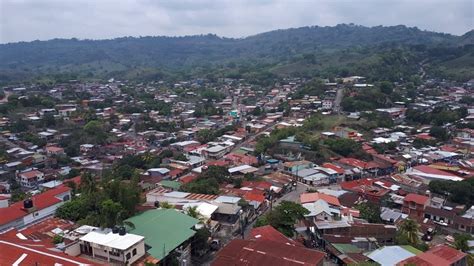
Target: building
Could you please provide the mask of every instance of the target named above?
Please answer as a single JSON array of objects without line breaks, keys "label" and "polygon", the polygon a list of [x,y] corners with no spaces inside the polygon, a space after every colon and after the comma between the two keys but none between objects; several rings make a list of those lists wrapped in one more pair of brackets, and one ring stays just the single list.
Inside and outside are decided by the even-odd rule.
[{"label": "building", "polygon": [[29,188],[35,188],[41,183],[44,181],[44,173],[36,169],[29,169],[31,170],[24,171],[17,174],[17,180],[20,184],[22,187]]},{"label": "building", "polygon": [[0,232],[12,228],[20,228],[38,221],[54,214],[57,208],[63,204],[66,201],[70,200],[71,196],[71,192],[70,188],[64,185],[61,185],[57,187],[46,191],[22,202],[17,202],[6,208],[0,208]]},{"label": "building", "polygon": [[403,201],[402,212],[409,215],[412,218],[419,220],[424,218],[424,210],[427,205],[428,205],[429,201],[429,197],[421,195],[410,193],[405,197]]},{"label": "building", "polygon": [[190,255],[190,240],[196,232],[192,229],[199,221],[174,209],[152,209],[154,210],[149,210],[127,219],[127,222],[130,222],[134,224],[135,228],[129,231],[131,233],[146,236],[145,241],[147,248],[147,252],[158,261],[163,260],[170,252],[175,251],[180,254],[180,260],[185,260],[189,261]]},{"label": "building", "polygon": [[3,235],[0,235],[0,265],[54,265],[71,266],[86,265],[93,266],[101,264],[90,261],[81,257],[71,256],[50,247],[52,243],[38,240],[22,239],[14,237],[7,237]]},{"label": "building", "polygon": [[98,259],[112,263],[118,263],[128,265],[130,265],[145,255],[145,242],[143,236],[127,233],[123,227],[114,231],[108,230],[103,230],[105,231],[97,230],[93,231],[80,238],[79,244],[81,253],[92,257]]},{"label": "building", "polygon": [[398,266],[418,265],[429,266],[467,266],[467,254],[445,245],[438,245],[425,252],[417,254],[417,255],[406,259],[396,264]]},{"label": "building", "polygon": [[325,253],[318,251],[275,241],[263,240],[254,241],[252,240],[234,239],[217,254],[216,259],[212,262],[212,266],[245,265],[285,265],[289,266],[314,265],[323,265]]}]

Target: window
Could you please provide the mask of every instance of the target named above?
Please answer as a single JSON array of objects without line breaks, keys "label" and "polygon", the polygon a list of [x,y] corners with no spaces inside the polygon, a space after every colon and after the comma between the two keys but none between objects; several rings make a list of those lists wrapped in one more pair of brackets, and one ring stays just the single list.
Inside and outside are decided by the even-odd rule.
[{"label": "window", "polygon": [[132,255],[135,256],[137,253],[137,251],[135,247],[132,251]]},{"label": "window", "polygon": [[127,253],[126,258],[128,260],[130,260],[131,256],[131,254],[129,253]]}]

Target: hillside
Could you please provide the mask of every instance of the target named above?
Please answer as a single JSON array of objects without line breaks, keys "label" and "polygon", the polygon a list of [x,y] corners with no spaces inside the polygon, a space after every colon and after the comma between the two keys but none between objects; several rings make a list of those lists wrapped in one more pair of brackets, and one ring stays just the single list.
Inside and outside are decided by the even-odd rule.
[{"label": "hillside", "polygon": [[[332,27],[306,27],[272,31],[240,39],[222,38],[215,35],[207,35],[176,37],[146,37],[136,38],[128,37],[109,40],[96,40],[58,39],[47,41],[24,42],[0,45],[0,83],[5,84],[38,77],[42,75],[63,75],[82,78],[105,77],[119,75],[128,78],[155,78],[183,72],[187,75],[215,73],[221,75],[236,74],[240,75],[255,68],[267,71],[273,75],[279,75],[331,73],[360,71],[371,68],[372,64],[383,65],[384,61],[395,61],[399,65],[418,62],[425,57],[431,57],[430,50],[441,47],[462,58],[473,50],[465,47],[473,44],[472,31],[463,36],[458,36],[421,30],[403,26],[379,27],[368,27],[342,24]],[[455,60],[457,58],[435,58],[437,63]],[[394,56],[403,56],[399,58],[389,58]],[[343,64],[346,69],[339,69]],[[467,76],[471,74],[468,67]],[[461,58],[460,62],[467,61]]]}]

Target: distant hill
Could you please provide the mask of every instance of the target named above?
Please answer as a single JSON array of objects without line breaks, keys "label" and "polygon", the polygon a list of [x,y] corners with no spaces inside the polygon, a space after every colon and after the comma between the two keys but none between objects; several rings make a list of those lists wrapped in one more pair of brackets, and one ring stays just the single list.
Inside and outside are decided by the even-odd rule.
[{"label": "distant hill", "polygon": [[[38,77],[42,75],[67,75],[86,78],[122,75],[128,78],[159,77],[165,73],[180,72],[189,75],[211,72],[223,74],[238,72],[238,76],[246,71],[240,68],[264,64],[266,70],[275,75],[288,75],[295,74],[299,71],[317,73],[328,70],[322,64],[338,69],[343,64],[373,63],[380,59],[376,55],[393,52],[394,48],[403,50],[400,55],[407,56],[406,60],[419,60],[431,49],[442,47],[451,51],[462,48],[466,53],[465,46],[474,45],[473,31],[461,36],[425,31],[404,26],[370,27],[343,24],[332,27],[305,27],[267,32],[241,39],[223,38],[213,35],[207,35],[176,37],[142,37],[138,38],[128,37],[106,40],[55,39],[48,41],[23,42],[0,45],[0,83],[5,84]],[[238,70],[228,68],[228,64],[237,64]],[[334,57],[338,59],[341,64],[333,62]],[[348,71],[356,71],[352,65]],[[465,54],[456,54],[459,58]],[[227,73],[221,73],[224,68]]]}]

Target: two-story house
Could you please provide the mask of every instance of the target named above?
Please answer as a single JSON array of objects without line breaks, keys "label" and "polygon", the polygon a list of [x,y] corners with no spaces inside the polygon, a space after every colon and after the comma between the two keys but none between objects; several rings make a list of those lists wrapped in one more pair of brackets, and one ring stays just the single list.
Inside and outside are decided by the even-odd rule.
[{"label": "two-story house", "polygon": [[424,211],[429,202],[429,197],[412,193],[410,193],[405,197],[403,201],[402,212],[409,215],[409,217],[413,218],[414,219],[423,219],[424,217]]}]

